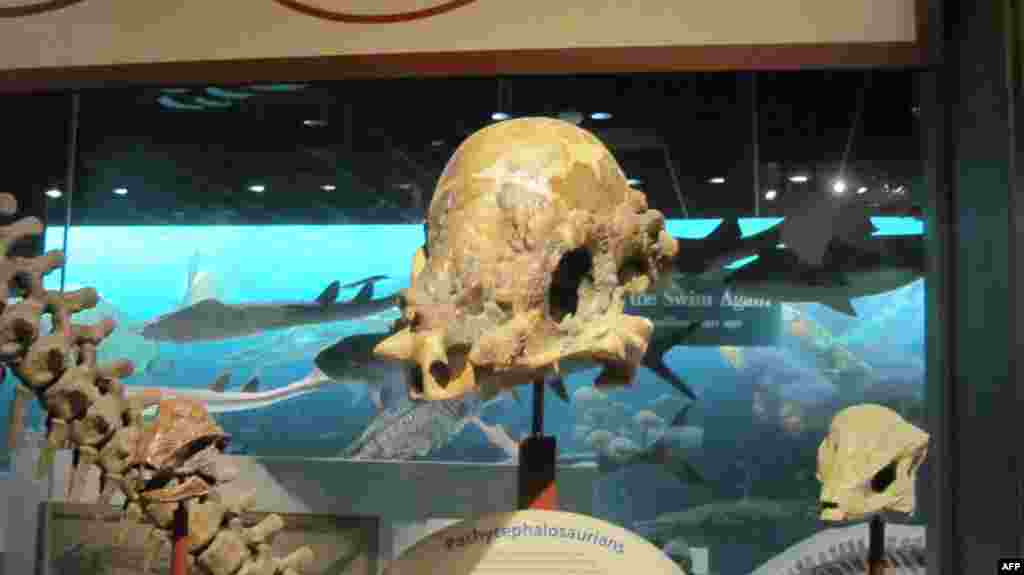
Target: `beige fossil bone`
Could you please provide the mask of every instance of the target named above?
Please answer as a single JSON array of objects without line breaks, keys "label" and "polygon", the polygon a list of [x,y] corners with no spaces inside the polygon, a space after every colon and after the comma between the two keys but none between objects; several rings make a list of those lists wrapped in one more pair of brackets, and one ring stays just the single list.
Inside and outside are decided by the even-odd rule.
[{"label": "beige fossil bone", "polygon": [[307,547],[303,547],[295,550],[286,556],[277,560],[277,568],[284,572],[297,572],[308,568],[314,557],[312,551]]},{"label": "beige fossil bone", "polygon": [[903,419],[898,413],[887,407],[871,404],[849,406],[834,417],[828,434],[819,446],[818,455],[817,476],[822,485],[820,500],[822,505],[821,518],[827,520],[858,520],[885,510],[911,514],[915,511],[915,483],[917,472],[926,457],[929,435]]},{"label": "beige fossil bone", "polygon": [[204,502],[200,502],[199,499],[192,499],[185,502],[186,509],[188,514],[189,544],[189,553],[194,553],[206,547],[213,539],[220,528],[225,516],[225,509],[223,505],[208,499]]},{"label": "beige fossil bone", "polygon": [[254,547],[265,543],[269,544],[275,534],[285,527],[284,520],[278,515],[274,514],[270,514],[257,524],[244,530],[244,536],[248,544]]},{"label": "beige fossil bone", "polygon": [[244,538],[238,533],[230,529],[219,531],[207,548],[198,557],[199,564],[208,569],[211,575],[232,575],[238,571],[245,562],[251,557],[251,553],[247,547]]},{"label": "beige fossil bone", "polygon": [[153,567],[156,563],[163,549],[171,544],[171,541],[168,532],[163,530],[153,528],[148,533],[144,545],[144,552],[142,569],[144,573],[151,573]]},{"label": "beige fossil bone", "polygon": [[663,214],[649,209],[643,193],[630,188],[615,158],[593,134],[564,121],[545,118],[523,118],[490,125],[472,135],[454,152],[439,180],[428,213],[428,246],[414,255],[409,288],[401,293],[402,314],[395,333],[374,349],[378,356],[415,363],[421,376],[409,391],[412,398],[449,399],[479,390],[485,397],[549,374],[562,361],[588,361],[604,367],[597,386],[630,385],[648,344],[653,327],[647,319],[624,314],[624,297],[647,289],[660,279],[678,250],[677,242],[665,231]]},{"label": "beige fossil bone", "polygon": [[[0,300],[0,360],[17,376],[19,397],[33,395],[47,411],[47,449],[73,448],[77,456],[70,483],[72,500],[108,502],[123,492],[125,520],[116,538],[122,542],[132,523],[143,523],[148,529],[143,568],[148,574],[162,548],[169,543],[176,510],[183,505],[191,518],[188,561],[195,573],[213,564],[217,575],[277,575],[290,572],[313,552],[305,547],[283,558],[273,558],[266,547],[255,564],[247,542],[262,546],[280,526],[280,519],[269,518],[247,530],[238,515],[253,504],[253,495],[233,488],[230,483],[238,474],[222,455],[230,437],[216,424],[202,404],[155,394],[126,398],[122,380],[133,373],[131,361],[97,365],[97,347],[117,326],[109,319],[90,325],[73,324],[72,315],[96,306],[99,296],[92,287],[64,293],[45,290],[41,277],[64,264],[63,254],[56,250],[35,258],[12,258],[7,255],[12,243],[44,230],[38,219],[26,218],[0,228],[0,278],[19,301]],[[0,194],[0,212],[14,212],[17,202],[9,194]],[[143,424],[143,409],[152,405],[158,406],[156,422]],[[49,333],[41,333],[42,315],[50,315]]]},{"label": "beige fossil bone", "polygon": [[179,505],[176,501],[165,502],[149,501],[143,501],[144,508],[147,515],[158,528],[169,530],[173,527],[174,515]]}]

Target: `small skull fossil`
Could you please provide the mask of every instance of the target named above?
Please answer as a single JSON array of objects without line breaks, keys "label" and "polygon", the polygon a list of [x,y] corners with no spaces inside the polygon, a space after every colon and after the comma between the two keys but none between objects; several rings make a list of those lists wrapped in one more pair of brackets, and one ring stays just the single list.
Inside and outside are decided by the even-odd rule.
[{"label": "small skull fossil", "polygon": [[209,485],[196,476],[180,482],[173,479],[173,474],[194,456],[214,444],[223,449],[231,437],[218,426],[201,402],[180,398],[169,398],[159,402],[157,419],[138,434],[133,454],[127,459],[128,466],[139,469],[141,482],[135,489],[143,499],[150,499],[158,501],[172,501],[204,494],[209,490]]},{"label": "small skull fossil", "polygon": [[414,257],[411,287],[401,294],[403,317],[397,324],[398,332],[376,346],[377,356],[416,363],[419,369],[409,394],[416,399],[451,399],[477,390],[489,395],[558,371],[559,362],[594,362],[604,368],[595,385],[629,385],[632,381],[653,329],[650,320],[623,313],[625,295],[645,291],[662,276],[678,249],[677,242],[665,231],[663,214],[648,208],[644,194],[631,188],[614,157],[594,135],[567,122],[546,118],[523,118],[493,124],[473,134],[458,147],[441,175],[429,209],[427,245]]},{"label": "small skull fossil", "polygon": [[823,484],[820,499],[822,507],[821,518],[830,521],[857,520],[882,511],[895,511],[912,515],[915,508],[915,481],[917,472],[927,453],[929,435],[906,421],[895,411],[879,405],[865,404],[846,408],[838,413],[832,421],[829,433],[819,446],[817,479]]}]

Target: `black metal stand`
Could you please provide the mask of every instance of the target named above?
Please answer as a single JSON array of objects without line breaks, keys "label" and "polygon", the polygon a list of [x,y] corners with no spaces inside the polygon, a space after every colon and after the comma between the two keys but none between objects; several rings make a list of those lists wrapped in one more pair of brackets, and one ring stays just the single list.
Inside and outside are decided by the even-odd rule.
[{"label": "black metal stand", "polygon": [[885,523],[881,516],[875,515],[871,520],[869,524],[868,574],[869,575],[884,575],[885,567]]},{"label": "black metal stand", "polygon": [[519,452],[518,487],[518,509],[543,509],[554,510],[558,508],[556,484],[556,459],[557,447],[555,437],[543,435],[544,398],[545,389],[543,379],[534,382],[532,434],[520,443]]}]

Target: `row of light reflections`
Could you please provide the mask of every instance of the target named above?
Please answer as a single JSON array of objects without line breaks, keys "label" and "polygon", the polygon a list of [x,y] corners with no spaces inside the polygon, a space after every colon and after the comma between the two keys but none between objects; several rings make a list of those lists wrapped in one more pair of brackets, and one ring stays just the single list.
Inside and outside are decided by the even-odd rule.
[{"label": "row of light reflections", "polygon": [[[838,196],[844,195],[849,189],[848,183],[843,178],[837,178],[832,183],[832,192]],[[809,175],[797,174],[787,178],[793,184],[807,184],[811,179]],[[887,184],[883,184],[882,188],[884,192],[896,195],[903,195],[906,189],[902,186],[891,187]],[[63,190],[54,187],[46,190],[45,195],[52,199],[60,199],[63,195]],[[267,185],[258,183],[246,186],[249,192],[256,193],[263,193],[267,191]],[[778,198],[779,192],[775,189],[769,189],[764,192],[764,199],[772,201]],[[708,184],[718,185],[725,184],[727,180],[723,177],[712,177],[707,180]],[[115,196],[126,196],[130,191],[124,187],[118,187],[111,190]],[[633,187],[642,187],[643,181],[637,178],[628,178],[627,183]],[[336,191],[337,186],[333,184],[324,184],[319,188],[326,192]],[[869,191],[868,186],[861,186],[856,189],[856,194],[861,195]],[[405,190],[410,189],[413,185],[409,183],[400,183],[395,187]]]},{"label": "row of light reflections", "polygon": [[[832,193],[838,196],[844,195],[850,187],[847,181],[841,177],[837,177],[831,183]],[[811,181],[811,176],[803,173],[794,173],[787,178],[789,182],[795,184],[805,184]],[[593,121],[604,121],[612,119],[613,115],[608,112],[592,112],[587,116]],[[565,112],[558,115],[564,119],[579,124],[583,118],[582,114],[575,112]],[[267,191],[267,186],[263,183],[252,183],[247,186],[248,191],[255,193],[263,193]],[[45,191],[45,195],[52,199],[60,199],[63,195],[62,190],[53,186]],[[779,196],[779,192],[776,188],[766,189],[762,196],[768,201],[775,201]],[[491,120],[496,121],[502,121],[510,119],[512,115],[506,112],[496,111],[491,114]],[[887,184],[883,184],[883,192],[899,195],[904,194],[904,187],[900,186],[892,188]],[[321,120],[304,120],[303,124],[308,127],[325,127],[328,122]],[[707,179],[707,183],[714,185],[722,185],[727,183],[727,178],[720,176],[714,176]],[[638,188],[643,186],[643,181],[638,178],[628,178],[627,183],[632,187]],[[128,195],[128,189],[124,187],[113,188],[113,194],[117,196],[124,196]],[[337,185],[326,183],[320,186],[321,191],[332,192],[337,190]],[[395,184],[397,188],[407,190],[412,188],[412,184],[407,182]],[[856,189],[856,194],[861,195],[869,191],[868,186],[861,186]],[[443,141],[436,141],[434,145],[443,144]]]}]

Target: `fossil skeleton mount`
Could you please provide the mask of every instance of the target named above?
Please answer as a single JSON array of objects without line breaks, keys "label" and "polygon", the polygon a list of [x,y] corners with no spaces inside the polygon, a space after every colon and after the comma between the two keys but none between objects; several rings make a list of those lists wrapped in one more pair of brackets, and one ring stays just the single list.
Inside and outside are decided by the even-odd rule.
[{"label": "fossil skeleton mount", "polygon": [[561,363],[586,362],[604,366],[595,386],[630,385],[654,330],[649,319],[624,314],[625,295],[648,290],[666,271],[679,246],[665,230],[663,214],[648,208],[644,193],[631,188],[613,155],[593,134],[564,121],[545,118],[523,118],[491,124],[470,136],[456,150],[443,171],[429,207],[427,246],[414,256],[412,285],[401,294],[402,317],[396,324],[396,333],[376,346],[377,355],[418,365],[409,393],[414,399],[451,399],[476,391],[487,397],[557,372]]},{"label": "fossil skeleton mount", "polygon": [[[36,218],[23,218],[0,229],[0,282],[19,298],[14,302],[0,301],[0,361],[20,379],[18,394],[36,396],[47,413],[47,449],[73,448],[75,463],[71,483],[71,501],[109,503],[121,492],[125,503],[126,527],[136,521],[153,526],[148,539],[144,569],[147,573],[164,545],[171,540],[176,514],[187,516],[188,565],[193,575],[296,575],[314,558],[311,550],[305,546],[284,557],[273,557],[269,546],[273,536],[285,526],[282,517],[271,514],[255,525],[245,526],[240,515],[254,504],[253,494],[231,487],[237,473],[222,453],[231,437],[216,424],[203,404],[182,399],[145,396],[127,398],[122,379],[131,375],[134,368],[129,360],[97,366],[97,346],[117,327],[110,318],[94,325],[73,324],[72,315],[97,305],[98,295],[92,287],[65,293],[44,289],[43,276],[64,264],[64,254],[56,250],[34,258],[8,257],[12,243],[43,233],[43,226]],[[0,194],[0,214],[15,215],[18,204],[10,194]],[[144,423],[143,411],[156,406],[156,420]],[[41,333],[42,318],[50,315],[51,333]]]}]

